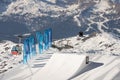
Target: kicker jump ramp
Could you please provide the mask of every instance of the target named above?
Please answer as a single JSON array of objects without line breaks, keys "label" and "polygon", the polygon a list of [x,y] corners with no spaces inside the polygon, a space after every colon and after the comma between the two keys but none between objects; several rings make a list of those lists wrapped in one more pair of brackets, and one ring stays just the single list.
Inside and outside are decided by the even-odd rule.
[{"label": "kicker jump ramp", "polygon": [[84,55],[70,54],[53,54],[53,55],[49,61],[45,66],[46,67],[44,67],[38,72],[32,76],[32,80],[68,80],[76,75],[78,71],[82,70],[87,64],[88,62],[89,57]]}]

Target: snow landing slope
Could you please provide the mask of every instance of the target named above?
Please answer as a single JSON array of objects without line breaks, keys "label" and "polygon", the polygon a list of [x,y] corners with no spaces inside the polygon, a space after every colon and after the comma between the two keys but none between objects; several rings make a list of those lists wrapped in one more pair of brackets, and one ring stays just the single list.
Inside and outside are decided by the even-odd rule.
[{"label": "snow landing slope", "polygon": [[[34,75],[34,73],[32,77],[31,75],[32,80],[38,80],[36,79],[43,80],[66,80],[75,75],[77,71],[78,70],[82,70],[85,66],[86,68],[87,63],[86,65],[86,56],[84,55],[66,54],[62,54],[62,53],[60,54],[54,53],[49,61],[45,66],[46,67],[44,67],[38,72]],[[30,80],[28,79],[27,79],[25,80]]]}]

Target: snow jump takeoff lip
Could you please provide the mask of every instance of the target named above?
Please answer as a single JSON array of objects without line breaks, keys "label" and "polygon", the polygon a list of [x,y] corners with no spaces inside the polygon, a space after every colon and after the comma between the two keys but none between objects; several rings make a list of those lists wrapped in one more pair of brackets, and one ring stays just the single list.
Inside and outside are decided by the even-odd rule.
[{"label": "snow jump takeoff lip", "polygon": [[58,53],[54,54],[53,55],[49,61],[46,65],[45,67],[44,67],[38,72],[32,76],[32,80],[39,80],[37,79],[42,80],[67,80],[71,78],[77,74],[78,72],[79,71],[83,69],[83,68],[87,66],[89,58],[88,60],[88,56],[83,55],[71,54],[56,54]]}]

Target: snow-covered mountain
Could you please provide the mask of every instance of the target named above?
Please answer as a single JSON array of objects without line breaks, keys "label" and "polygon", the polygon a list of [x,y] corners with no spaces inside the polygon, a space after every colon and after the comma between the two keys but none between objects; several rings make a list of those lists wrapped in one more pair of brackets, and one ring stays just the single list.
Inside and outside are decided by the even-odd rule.
[{"label": "snow-covered mountain", "polygon": [[[58,39],[68,37],[78,35],[76,34],[80,31],[84,31],[83,32],[89,34],[93,32],[106,32],[113,33],[119,35],[120,33],[120,8],[119,10],[120,5],[120,1],[118,0],[73,0],[31,0],[2,0],[1,3],[2,5],[3,3],[5,7],[0,7],[1,18],[0,19],[4,21],[7,21],[18,22],[18,23],[27,25],[27,29],[25,30],[29,30],[26,32],[32,32],[40,30],[42,30],[48,27],[52,27],[53,29],[53,35],[54,39]],[[68,29],[69,27],[69,31]],[[19,34],[18,32],[17,34]]]}]

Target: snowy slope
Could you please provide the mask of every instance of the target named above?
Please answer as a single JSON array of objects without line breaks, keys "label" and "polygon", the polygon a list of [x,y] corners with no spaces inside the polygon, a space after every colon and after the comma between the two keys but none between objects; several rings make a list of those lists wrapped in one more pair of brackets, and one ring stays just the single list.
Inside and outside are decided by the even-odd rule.
[{"label": "snowy slope", "polygon": [[[56,54],[57,52],[60,53],[68,55],[72,54],[83,55],[88,55],[90,58],[90,63],[86,68],[85,66],[82,70],[78,70],[78,71],[75,77],[71,78],[73,80],[84,80],[82,79],[89,80],[119,80],[120,70],[120,66],[119,68],[120,62],[120,51],[119,53],[120,47],[120,40],[118,39],[114,39],[111,35],[105,34],[104,35],[100,34],[97,34],[93,36],[86,35],[85,37],[77,39],[79,38],[77,36],[60,40],[54,42],[53,44],[57,44],[55,45],[59,47],[63,47],[65,48],[62,49],[62,50],[57,49],[53,47],[49,49],[50,50],[44,52],[44,54],[39,54],[30,61],[29,61],[28,65],[24,65],[21,63],[16,67],[10,70],[7,70],[9,71],[2,74],[1,73],[1,77],[3,75],[5,76],[0,78],[3,80],[31,80],[32,78],[32,76],[36,76],[35,79],[39,73],[37,73],[39,70],[40,74],[42,74],[41,71],[42,71],[42,67],[46,66],[46,65],[50,59],[50,57],[54,54],[50,54],[52,53]],[[59,69],[59,70],[66,67],[65,66],[61,66],[61,67],[59,65],[57,66],[61,68]],[[72,47],[65,47],[65,45],[74,46]],[[61,58],[60,60],[58,59],[59,60],[57,61],[64,60],[61,56],[60,58]],[[60,75],[63,76],[64,78],[64,75]],[[13,75],[16,74],[16,76]],[[51,79],[53,77],[52,75]],[[79,60],[78,62],[80,62]],[[59,76],[58,74],[57,76]]]},{"label": "snowy slope", "polygon": [[5,41],[0,41],[0,74],[1,74],[11,69],[20,63],[21,63],[22,59],[22,56],[21,55],[17,56],[15,56],[11,54],[11,50],[14,45],[16,45],[16,44],[10,41],[7,41],[3,40]]}]

